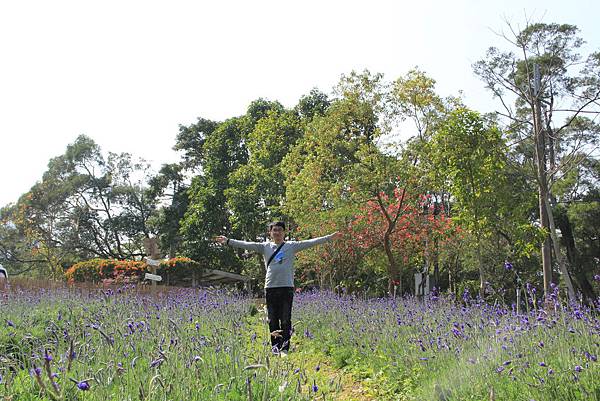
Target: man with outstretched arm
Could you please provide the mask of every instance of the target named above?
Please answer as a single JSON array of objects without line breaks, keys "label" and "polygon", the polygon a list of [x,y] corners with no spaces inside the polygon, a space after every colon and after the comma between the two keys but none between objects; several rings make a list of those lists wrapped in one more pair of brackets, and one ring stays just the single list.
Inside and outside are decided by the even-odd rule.
[{"label": "man with outstretched arm", "polygon": [[284,356],[289,349],[292,325],[291,320],[291,315],[294,291],[294,265],[295,253],[313,246],[341,237],[339,232],[321,237],[303,241],[291,241],[285,242],[286,231],[285,222],[278,221],[269,224],[268,231],[271,241],[263,243],[259,242],[250,242],[231,239],[220,235],[216,239],[219,243],[256,252],[263,255],[266,268],[265,289],[269,327],[271,334],[271,343],[275,352],[281,352]]}]

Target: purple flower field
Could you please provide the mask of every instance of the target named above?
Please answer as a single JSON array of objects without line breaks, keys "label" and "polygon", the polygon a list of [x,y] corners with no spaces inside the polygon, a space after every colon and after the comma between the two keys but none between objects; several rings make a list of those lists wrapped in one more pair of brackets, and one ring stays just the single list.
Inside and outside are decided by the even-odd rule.
[{"label": "purple flower field", "polygon": [[548,312],[530,305],[522,314],[510,307],[442,296],[425,299],[372,299],[321,292],[298,293],[295,300],[292,351],[286,359],[272,353],[268,344],[268,329],[257,301],[226,291],[181,289],[141,290],[131,286],[107,290],[59,287],[53,289],[16,287],[0,296],[2,315],[0,322],[0,396],[8,400],[306,400],[318,399],[427,400],[589,400],[600,399],[598,357],[600,350],[600,323],[597,307],[565,307],[557,302]]}]

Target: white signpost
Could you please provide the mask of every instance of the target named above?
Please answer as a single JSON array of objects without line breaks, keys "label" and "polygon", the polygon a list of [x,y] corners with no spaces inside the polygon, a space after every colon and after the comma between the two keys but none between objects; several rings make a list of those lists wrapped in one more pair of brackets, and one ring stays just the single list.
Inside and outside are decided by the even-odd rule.
[{"label": "white signpost", "polygon": [[159,266],[161,261],[156,259],[146,258],[146,263],[151,266],[155,266],[155,267]]},{"label": "white signpost", "polygon": [[144,279],[146,280],[150,280],[154,282],[157,282],[162,281],[162,277],[161,276],[149,273],[145,273]]},{"label": "white signpost", "polygon": [[162,277],[156,274],[157,267],[160,265],[160,247],[159,249],[157,238],[144,238],[144,245],[146,252],[146,254],[150,256],[146,258],[146,262],[151,268],[151,274],[146,272],[145,279],[152,281],[152,285],[155,286],[157,281],[162,281]]}]

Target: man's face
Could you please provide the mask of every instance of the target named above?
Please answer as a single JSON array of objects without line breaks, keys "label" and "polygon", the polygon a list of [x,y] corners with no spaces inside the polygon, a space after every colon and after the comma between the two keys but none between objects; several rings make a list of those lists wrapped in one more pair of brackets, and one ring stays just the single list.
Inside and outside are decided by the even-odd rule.
[{"label": "man's face", "polygon": [[285,237],[285,229],[279,226],[272,226],[269,232],[272,240],[277,242],[278,241],[282,241]]}]

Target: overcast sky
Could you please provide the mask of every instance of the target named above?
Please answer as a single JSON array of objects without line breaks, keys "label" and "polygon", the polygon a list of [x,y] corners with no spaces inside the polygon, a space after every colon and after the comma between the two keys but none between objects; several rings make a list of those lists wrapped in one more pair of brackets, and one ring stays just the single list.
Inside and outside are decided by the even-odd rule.
[{"label": "overcast sky", "polygon": [[384,73],[389,81],[418,66],[436,80],[440,95],[455,95],[462,89],[467,106],[480,111],[491,111],[496,105],[472,71],[471,64],[483,57],[488,46],[504,44],[495,33],[505,29],[504,19],[522,27],[526,16],[535,21],[577,24],[590,49],[600,49],[600,0],[542,1],[509,0],[335,1],[331,0],[275,1],[161,1],[9,0],[0,2],[0,186],[0,206],[15,201],[41,178],[50,158],[61,155],[80,133],[90,136],[106,152],[128,152],[153,162],[156,169],[163,163],[178,160],[172,148],[180,124],[190,125],[199,117],[217,120],[244,114],[250,101],[263,97],[291,107],[314,86],[328,93],[342,74],[354,70]]}]

